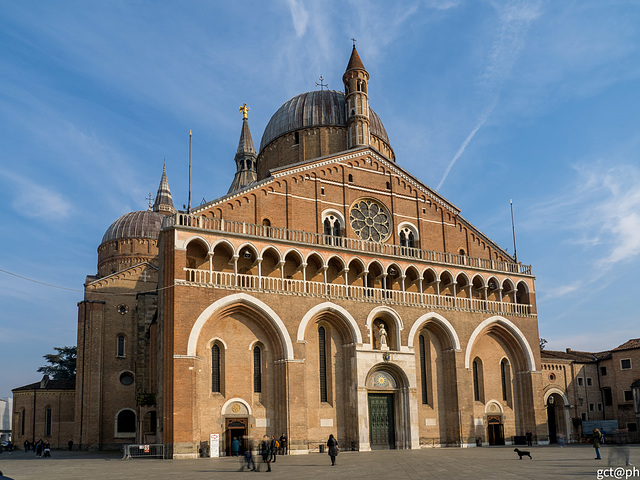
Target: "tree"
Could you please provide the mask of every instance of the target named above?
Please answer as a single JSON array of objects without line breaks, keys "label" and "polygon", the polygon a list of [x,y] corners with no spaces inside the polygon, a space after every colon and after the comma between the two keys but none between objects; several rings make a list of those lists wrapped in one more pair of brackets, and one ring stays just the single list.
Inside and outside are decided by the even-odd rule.
[{"label": "tree", "polygon": [[77,346],[66,346],[64,347],[53,347],[59,353],[55,354],[47,354],[43,356],[51,365],[47,365],[39,368],[36,370],[45,374],[56,380],[75,379],[76,371]]},{"label": "tree", "polygon": [[547,340],[543,338],[539,338],[540,350],[544,350],[545,347],[548,342]]}]

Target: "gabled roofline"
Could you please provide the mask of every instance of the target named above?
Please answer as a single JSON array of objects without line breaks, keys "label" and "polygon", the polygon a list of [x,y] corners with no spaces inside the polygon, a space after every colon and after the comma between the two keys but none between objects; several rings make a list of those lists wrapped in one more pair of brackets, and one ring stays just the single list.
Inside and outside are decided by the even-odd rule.
[{"label": "gabled roofline", "polygon": [[146,265],[151,267],[157,271],[160,270],[156,266],[147,261],[146,261],[131,266],[117,272],[115,272],[106,276],[97,278],[97,279],[90,282],[84,284],[84,288],[88,286],[93,285],[98,282],[111,278],[129,270],[136,268],[142,265]]}]

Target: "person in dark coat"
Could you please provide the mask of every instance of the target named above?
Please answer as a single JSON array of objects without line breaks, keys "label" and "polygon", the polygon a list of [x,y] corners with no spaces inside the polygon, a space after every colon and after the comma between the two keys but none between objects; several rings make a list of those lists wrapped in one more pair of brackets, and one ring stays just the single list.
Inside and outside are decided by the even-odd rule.
[{"label": "person in dark coat", "polygon": [[[263,462],[267,464],[267,472],[271,472],[271,464],[270,466],[271,460],[270,461],[271,454],[270,445],[270,441],[269,436],[265,435],[261,444],[261,454]],[[260,471],[260,463],[257,469],[257,471]]]},{"label": "person in dark coat", "polygon": [[283,432],[279,440],[281,451],[281,455],[286,455],[287,453],[287,438],[285,434]]},{"label": "person in dark coat", "polygon": [[339,452],[338,446],[338,442],[334,437],[331,433],[327,442],[328,452],[328,454],[331,458],[332,466],[336,465],[335,464],[335,459]]}]

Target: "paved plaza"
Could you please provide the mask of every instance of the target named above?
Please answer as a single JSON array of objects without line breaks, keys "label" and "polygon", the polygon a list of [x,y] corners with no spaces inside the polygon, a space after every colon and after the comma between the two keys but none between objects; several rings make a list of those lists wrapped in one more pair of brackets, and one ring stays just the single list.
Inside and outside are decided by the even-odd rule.
[{"label": "paved plaza", "polygon": [[[461,449],[455,448],[366,452],[342,452],[338,457],[336,466],[332,467],[327,454],[314,454],[295,456],[280,456],[272,466],[272,473],[266,473],[266,465],[262,464],[260,473],[238,471],[240,466],[238,458],[227,457],[211,459],[174,460],[141,459],[123,460],[114,453],[95,453],[54,451],[51,458],[36,458],[32,451],[26,454],[22,451],[0,453],[0,469],[4,475],[15,480],[126,479],[233,479],[254,478],[258,475],[272,476],[281,479],[394,479],[450,479],[467,478],[476,480],[489,479],[584,479],[613,478],[607,472],[599,477],[597,469],[609,469],[610,459],[616,468],[621,462],[615,458],[620,452],[613,446],[603,447],[603,461],[594,461],[594,449],[587,445],[577,445],[563,448],[546,446],[529,448],[534,460],[519,460],[512,447],[488,447]],[[635,478],[640,479],[640,445],[630,446],[631,463],[636,465]],[[633,475],[635,467],[631,466],[628,474]]]}]

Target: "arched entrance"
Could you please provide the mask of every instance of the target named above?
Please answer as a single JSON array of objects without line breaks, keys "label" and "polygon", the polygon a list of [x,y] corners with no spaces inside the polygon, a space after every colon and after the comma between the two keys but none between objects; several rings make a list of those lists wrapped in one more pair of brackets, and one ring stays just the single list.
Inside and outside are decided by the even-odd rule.
[{"label": "arched entrance", "polygon": [[249,419],[250,413],[247,402],[241,399],[232,399],[227,401],[223,408],[224,426],[224,449],[227,456],[232,455],[231,447],[233,439],[236,438],[242,444],[244,437],[248,435],[249,431]]},{"label": "arched entrance", "polygon": [[567,419],[565,409],[565,400],[561,394],[556,392],[554,392],[549,394],[546,400],[547,420],[547,424],[549,435],[549,443],[554,444],[564,444],[567,439],[568,435]]},{"label": "arched entrance", "polygon": [[407,401],[405,389],[402,388],[403,383],[397,374],[386,368],[373,369],[367,380],[367,396],[369,440],[371,450],[403,448],[406,439],[410,437],[409,427],[406,420]]}]

